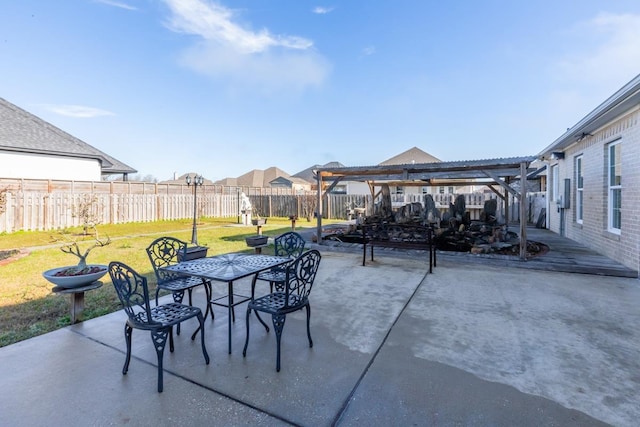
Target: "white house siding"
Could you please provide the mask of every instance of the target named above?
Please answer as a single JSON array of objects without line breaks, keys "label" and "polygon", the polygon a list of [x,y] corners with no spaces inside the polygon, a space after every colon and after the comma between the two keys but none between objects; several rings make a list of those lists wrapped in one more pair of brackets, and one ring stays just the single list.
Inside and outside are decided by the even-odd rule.
[{"label": "white house siding", "polygon": [[101,181],[101,167],[100,162],[95,159],[87,159],[12,152],[0,151],[0,177],[5,178],[42,179],[65,180],[88,181]]},{"label": "white house siding", "polygon": [[[622,117],[601,128],[591,136],[566,149],[564,158],[559,164],[560,191],[562,194],[564,178],[569,178],[571,182],[570,208],[565,210],[565,227],[561,234],[561,214],[555,201],[549,199],[549,229],[585,245],[629,267],[640,271],[640,112],[637,108]],[[608,213],[607,146],[615,140],[622,144],[622,210],[621,231],[619,235],[608,231]],[[582,154],[582,165],[584,181],[583,188],[583,224],[578,224],[576,214],[576,182],[575,159]],[[550,194],[553,183],[550,175],[548,194]]]}]

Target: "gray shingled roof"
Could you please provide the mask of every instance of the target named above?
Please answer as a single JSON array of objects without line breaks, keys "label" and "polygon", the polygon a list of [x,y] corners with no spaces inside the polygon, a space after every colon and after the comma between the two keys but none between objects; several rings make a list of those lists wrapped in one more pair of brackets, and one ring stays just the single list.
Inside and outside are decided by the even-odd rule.
[{"label": "gray shingled roof", "polygon": [[332,161],[323,165],[316,164],[304,170],[292,175],[292,177],[296,177],[304,180],[312,184],[316,182],[314,171],[320,168],[339,167],[345,167],[342,163],[336,161]]},{"label": "gray shingled roof", "polygon": [[0,97],[0,150],[29,153],[96,159],[101,162],[101,174],[137,173],[136,170],[47,122],[7,101]]},{"label": "gray shingled roof", "polygon": [[262,187],[268,187],[271,181],[279,177],[284,177],[289,179],[291,175],[276,167],[271,167],[264,170],[255,169],[236,178],[226,178],[216,181],[215,184],[229,185],[233,185],[234,179],[237,186],[245,186],[257,188]]}]

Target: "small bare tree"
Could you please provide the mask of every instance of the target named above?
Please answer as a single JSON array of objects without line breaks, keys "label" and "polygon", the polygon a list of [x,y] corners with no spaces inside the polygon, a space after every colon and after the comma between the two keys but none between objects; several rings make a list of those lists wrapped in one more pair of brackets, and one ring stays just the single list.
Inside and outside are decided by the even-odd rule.
[{"label": "small bare tree", "polygon": [[89,229],[94,228],[100,223],[97,206],[97,196],[84,195],[84,196],[77,204],[72,207],[72,217],[76,217],[80,219],[83,229],[83,233],[88,236],[89,232]]},{"label": "small bare tree", "polygon": [[310,222],[317,208],[317,200],[315,195],[311,195],[307,194],[308,195],[303,195],[299,196],[301,199],[301,204],[302,216],[306,217],[307,221]]},{"label": "small bare tree", "polygon": [[94,231],[94,243],[85,250],[82,255],[78,241],[74,240],[65,244],[61,248],[62,252],[71,254],[76,256],[79,258],[79,262],[76,269],[80,270],[85,269],[87,265],[86,260],[91,250],[97,247],[101,247],[109,245],[111,241],[108,235],[106,240],[100,240],[97,228],[93,227]]}]

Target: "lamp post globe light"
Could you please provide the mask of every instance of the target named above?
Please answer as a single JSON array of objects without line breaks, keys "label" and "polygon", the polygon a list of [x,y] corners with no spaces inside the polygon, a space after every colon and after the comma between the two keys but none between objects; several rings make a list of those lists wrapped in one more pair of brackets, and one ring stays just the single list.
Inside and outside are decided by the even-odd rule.
[{"label": "lamp post globe light", "polygon": [[185,179],[188,186],[193,185],[193,194],[194,198],[193,203],[193,222],[191,243],[198,246],[197,235],[197,187],[203,185],[204,179],[202,175],[194,174],[193,179],[188,173]]}]

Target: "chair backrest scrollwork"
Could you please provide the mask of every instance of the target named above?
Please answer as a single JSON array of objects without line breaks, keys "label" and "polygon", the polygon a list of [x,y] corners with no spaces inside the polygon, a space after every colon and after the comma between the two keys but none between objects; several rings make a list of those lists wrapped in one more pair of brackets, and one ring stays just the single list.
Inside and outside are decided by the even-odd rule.
[{"label": "chair backrest scrollwork", "polygon": [[293,300],[288,296],[295,295],[298,297],[298,301],[305,302],[310,294],[321,260],[321,253],[314,249],[304,253],[300,256],[287,267],[286,273],[285,304],[288,305]]},{"label": "chair backrest scrollwork", "polygon": [[184,256],[186,253],[187,243],[176,238],[165,236],[155,240],[147,247],[146,251],[155,273],[158,283],[162,283],[168,281],[173,280],[179,276],[177,274],[161,270],[161,268],[178,263],[180,255]]},{"label": "chair backrest scrollwork", "polygon": [[152,325],[155,323],[151,321],[151,308],[149,298],[148,284],[146,278],[127,265],[121,262],[114,261],[109,264],[109,274],[112,282],[117,294],[130,321],[137,325]]},{"label": "chair backrest scrollwork", "polygon": [[295,232],[287,232],[275,238],[275,245],[274,250],[276,256],[285,256],[293,258],[297,258],[304,252],[305,242],[301,235]]}]

